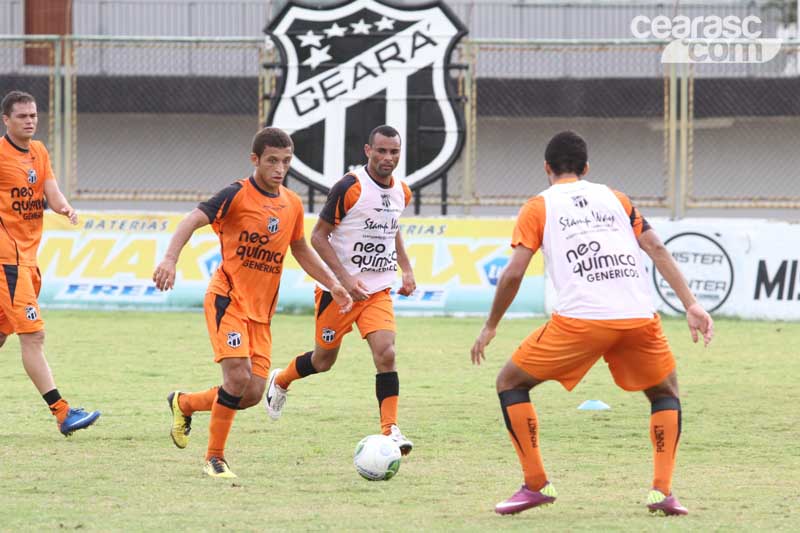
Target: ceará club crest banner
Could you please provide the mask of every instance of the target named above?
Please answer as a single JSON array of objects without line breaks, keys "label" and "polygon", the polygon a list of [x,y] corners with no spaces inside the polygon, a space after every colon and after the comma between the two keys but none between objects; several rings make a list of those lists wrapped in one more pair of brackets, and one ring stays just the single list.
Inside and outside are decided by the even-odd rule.
[{"label": "cear\u00e1 club crest banner", "polygon": [[456,103],[455,82],[450,75],[450,58],[454,47],[466,33],[466,28],[443,2],[414,6],[395,6],[374,0],[356,0],[323,9],[312,8],[290,1],[265,29],[280,53],[282,69],[277,92],[273,95],[268,124],[289,131],[295,142],[295,157],[292,164],[292,176],[327,189],[353,167],[364,163],[363,147],[371,130],[381,124],[391,125],[401,133],[404,152],[395,174],[414,189],[440,177],[458,158],[464,141],[463,110]]}]

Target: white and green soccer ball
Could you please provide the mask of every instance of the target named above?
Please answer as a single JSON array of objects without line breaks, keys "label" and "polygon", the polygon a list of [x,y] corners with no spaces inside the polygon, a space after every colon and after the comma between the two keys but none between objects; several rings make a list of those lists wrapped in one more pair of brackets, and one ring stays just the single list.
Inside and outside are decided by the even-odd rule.
[{"label": "white and green soccer ball", "polygon": [[388,480],[395,476],[399,470],[401,459],[401,452],[399,447],[391,438],[385,435],[378,434],[365,437],[357,444],[354,454],[354,465],[358,473],[364,478],[370,480]]}]

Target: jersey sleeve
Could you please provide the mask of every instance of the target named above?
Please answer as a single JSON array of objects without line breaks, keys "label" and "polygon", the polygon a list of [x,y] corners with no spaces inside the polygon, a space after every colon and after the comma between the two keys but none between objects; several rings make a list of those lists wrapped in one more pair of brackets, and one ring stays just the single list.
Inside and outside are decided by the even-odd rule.
[{"label": "jersey sleeve", "polygon": [[529,200],[521,209],[518,215],[516,224],[512,236],[511,246],[516,247],[520,245],[530,249],[535,252],[539,249],[542,243],[546,218],[546,212],[544,198],[541,196],[537,196]]},{"label": "jersey sleeve", "polygon": [[223,219],[227,214],[233,200],[236,195],[242,188],[242,183],[236,182],[221,190],[207,200],[198,204],[197,208],[201,210],[208,218],[210,223]]},{"label": "jersey sleeve", "polygon": [[352,206],[355,204],[360,196],[361,189],[360,184],[354,176],[348,174],[335,184],[331,190],[324,206],[319,214],[319,218],[333,225],[338,225]]},{"label": "jersey sleeve", "polygon": [[647,221],[635,207],[627,195],[619,191],[611,189],[621,203],[629,217],[631,226],[637,239],[642,233],[651,229],[650,225]]},{"label": "jersey sleeve", "polygon": [[44,180],[48,180],[55,179],[55,175],[52,166],[48,150],[42,144],[38,154],[42,159],[43,166],[45,173]]},{"label": "jersey sleeve", "polygon": [[304,238],[304,208],[302,202],[298,196],[294,195],[292,200],[292,204],[295,211],[295,217],[290,242],[294,242]]},{"label": "jersey sleeve", "polygon": [[405,205],[406,207],[410,204],[412,197],[412,192],[409,187],[405,182],[401,182],[404,194]]}]

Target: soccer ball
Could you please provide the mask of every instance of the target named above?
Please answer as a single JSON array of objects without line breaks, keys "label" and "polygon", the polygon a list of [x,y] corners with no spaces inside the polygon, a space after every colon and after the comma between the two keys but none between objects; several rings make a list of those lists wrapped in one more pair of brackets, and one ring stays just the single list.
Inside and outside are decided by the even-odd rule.
[{"label": "soccer ball", "polygon": [[378,434],[365,437],[357,444],[354,454],[354,465],[358,473],[364,478],[370,480],[389,480],[398,473],[401,460],[401,451],[397,444],[389,437],[385,435]]}]

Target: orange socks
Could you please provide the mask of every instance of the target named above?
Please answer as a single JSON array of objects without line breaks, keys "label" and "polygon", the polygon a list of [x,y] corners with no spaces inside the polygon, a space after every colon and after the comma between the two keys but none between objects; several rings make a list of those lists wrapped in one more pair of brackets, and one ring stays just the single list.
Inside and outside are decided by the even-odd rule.
[{"label": "orange socks", "polygon": [[671,492],[671,485],[681,427],[681,409],[679,399],[669,397],[659,399],[651,403],[650,435],[654,451],[654,471],[653,488],[668,496]]},{"label": "orange socks", "polygon": [[211,418],[209,428],[209,441],[206,456],[206,461],[213,457],[224,458],[224,452],[225,446],[241,397],[233,396],[228,393],[220,386],[218,390],[217,400],[213,405],[211,409]]},{"label": "orange socks", "polygon": [[69,409],[69,405],[60,395],[57,389],[53,389],[42,396],[45,401],[48,405],[52,414],[56,417],[58,424],[61,424],[67,416]]},{"label": "orange socks", "polygon": [[186,416],[192,416],[193,413],[199,411],[211,411],[218,394],[219,387],[214,387],[205,391],[192,393],[183,393],[179,395],[178,401],[181,412]]},{"label": "orange socks", "polygon": [[506,426],[522,467],[527,488],[532,491],[539,491],[547,482],[547,478],[539,449],[538,432],[538,419],[534,408],[530,400],[529,391],[524,389],[512,389],[500,393],[499,397]]},{"label": "orange socks", "polygon": [[288,390],[290,384],[294,381],[305,377],[309,375],[317,373],[312,364],[311,357],[313,352],[309,351],[294,358],[285,369],[278,374],[275,380],[276,384],[285,390]]},{"label": "orange socks", "polygon": [[376,374],[376,396],[379,404],[380,416],[381,430],[383,434],[389,435],[391,426],[397,424],[397,419],[399,395],[399,379],[396,371]]}]

